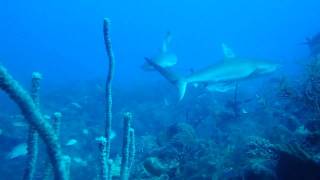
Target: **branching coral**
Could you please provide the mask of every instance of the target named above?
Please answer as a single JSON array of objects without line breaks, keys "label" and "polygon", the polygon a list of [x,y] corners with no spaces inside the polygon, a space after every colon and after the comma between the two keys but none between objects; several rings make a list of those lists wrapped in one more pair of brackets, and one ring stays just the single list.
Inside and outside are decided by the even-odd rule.
[{"label": "branching coral", "polygon": [[[111,141],[110,134],[111,136],[112,116],[112,83],[114,71],[114,56],[113,54],[111,42],[109,34],[109,28],[110,24],[109,19],[104,19],[103,26],[104,40],[108,58],[109,66],[109,71],[107,76],[106,87],[106,124],[105,137],[106,139],[104,151],[100,152],[102,153],[101,157],[103,157],[104,161],[108,161],[110,157]],[[100,176],[101,174],[101,178],[105,180],[109,178],[109,174],[107,166],[107,162],[102,162],[101,166],[102,170]]]},{"label": "branching coral", "polygon": [[[60,135],[60,130],[62,114],[59,112],[55,112],[52,116],[53,123],[53,127],[54,131],[56,133],[58,140]],[[52,168],[47,159],[45,166],[44,174],[43,179],[46,180],[50,179],[50,177],[52,173]],[[66,163],[66,170],[68,174],[69,172],[70,166],[69,168],[71,161],[70,163],[70,158],[67,157],[69,156],[64,156],[64,158],[63,158]],[[69,176],[70,175],[66,176],[69,177]]]},{"label": "branching coral", "polygon": [[133,128],[130,128],[129,131],[129,157],[128,161],[129,161],[128,167],[129,171],[130,171],[134,163],[136,151],[135,142],[135,132]]},{"label": "branching coral", "polygon": [[107,143],[107,139],[105,137],[101,136],[101,137],[97,139],[99,147],[100,154],[99,158],[99,162],[101,167],[100,168],[100,173],[101,179],[108,180],[106,179],[110,179],[111,174],[109,170],[109,167],[107,170],[107,161],[108,161],[106,157],[107,151],[106,153],[107,149],[106,145]]},{"label": "branching coral", "polygon": [[[107,77],[106,86],[106,122],[105,137],[102,137],[100,143],[100,149],[101,153],[100,157],[101,169],[100,175],[103,180],[107,180],[112,178],[110,170],[112,165],[110,158],[111,143],[112,109],[112,83],[114,72],[114,66],[115,62],[109,33],[109,29],[110,23],[109,19],[104,19],[103,27],[104,39],[105,46],[108,58],[109,69]],[[134,131],[131,127],[131,121],[132,117],[131,113],[125,113],[124,118],[124,128],[123,139],[122,156],[120,178],[123,180],[129,180],[130,170],[134,159],[135,151]]]},{"label": "branching coral", "polygon": [[120,174],[121,180],[129,180],[130,170],[133,164],[135,156],[135,145],[134,130],[135,129],[131,128],[132,114],[128,112],[124,114],[123,134],[123,142],[122,153],[121,170]]},{"label": "branching coral", "polygon": [[[34,127],[30,126],[29,128],[28,137],[28,152],[27,165],[24,174],[23,179],[26,180],[32,180],[34,176],[36,165],[38,154],[38,135]],[[39,98],[40,82],[42,78],[42,76],[40,73],[34,72],[32,75],[31,95],[31,97],[33,101],[37,108],[39,108],[40,101]]]},{"label": "branching coral", "polygon": [[130,146],[129,148],[130,142],[130,132],[129,134],[131,124],[132,114],[130,113],[125,113],[124,115],[123,132],[123,142],[122,153],[121,170],[120,174],[121,178],[121,180],[128,180],[129,176],[129,162]]},{"label": "branching coral", "polygon": [[20,86],[6,70],[3,66],[0,65],[0,89],[7,93],[12,100],[18,105],[28,123],[33,127],[34,127],[37,132],[42,139],[45,144],[46,144],[47,148],[48,155],[53,166],[56,180],[63,180],[67,179],[66,173],[62,159],[62,154],[60,145],[57,140],[57,136],[54,131],[52,127],[48,122],[44,120],[39,110],[36,106],[29,94]]}]

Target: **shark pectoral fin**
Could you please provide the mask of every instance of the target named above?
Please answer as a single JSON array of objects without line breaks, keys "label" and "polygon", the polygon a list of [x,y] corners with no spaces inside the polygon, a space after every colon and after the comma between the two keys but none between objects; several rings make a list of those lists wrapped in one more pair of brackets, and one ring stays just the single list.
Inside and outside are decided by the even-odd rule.
[{"label": "shark pectoral fin", "polygon": [[236,57],[232,49],[228,47],[225,43],[222,43],[222,45],[221,43],[222,49],[225,59],[229,60],[230,59],[234,59]]},{"label": "shark pectoral fin", "polygon": [[222,92],[222,93],[232,90],[234,90],[236,85],[235,84],[237,83],[233,82],[224,82],[222,83],[213,83],[209,84],[206,86],[207,90],[213,92],[211,91]]}]

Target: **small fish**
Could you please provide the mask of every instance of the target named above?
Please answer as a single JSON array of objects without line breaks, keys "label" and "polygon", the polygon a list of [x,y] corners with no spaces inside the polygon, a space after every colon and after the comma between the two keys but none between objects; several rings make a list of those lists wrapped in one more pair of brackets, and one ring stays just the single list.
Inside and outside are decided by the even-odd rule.
[{"label": "small fish", "polygon": [[[111,129],[110,138],[112,140],[116,137],[116,133],[112,130]],[[98,141],[106,141],[105,137],[101,136],[100,137],[96,137],[95,140]]]},{"label": "small fish", "polygon": [[24,118],[22,115],[12,115],[11,114],[10,119],[14,120],[18,121],[17,120],[21,121],[25,119]]},{"label": "small fish", "polygon": [[12,125],[16,127],[25,127],[28,125],[26,123],[21,121],[16,121],[18,122],[13,122]]},{"label": "small fish", "polygon": [[20,144],[16,146],[8,153],[6,157],[8,158],[6,159],[13,159],[17,158],[21,156],[25,156],[27,153],[27,144],[25,143],[21,143],[23,144]]},{"label": "small fish", "polygon": [[169,106],[170,104],[167,98],[164,99],[164,104],[165,106]]},{"label": "small fish", "polygon": [[52,118],[48,115],[43,115],[43,118],[47,121],[48,121]]},{"label": "small fish", "polygon": [[75,157],[71,159],[73,160],[73,161],[81,166],[87,166],[88,165],[87,161],[84,160],[79,157]]},{"label": "small fish", "polygon": [[110,137],[111,140],[115,138],[116,136],[116,135],[115,131],[111,130]]},{"label": "small fish", "polygon": [[88,129],[83,129],[82,132],[84,135],[88,135],[89,133]]},{"label": "small fish", "polygon": [[3,130],[1,128],[0,130],[0,135],[4,134],[3,133]]},{"label": "small fish", "polygon": [[310,134],[310,131],[306,128],[304,127],[306,126],[301,125],[303,126],[299,126],[296,130],[295,132],[298,134],[302,135],[306,135]]},{"label": "small fish", "polygon": [[82,107],[79,103],[73,102],[72,104],[71,102],[71,107],[73,107],[75,109],[82,109]]},{"label": "small fish", "polygon": [[107,141],[105,137],[103,136],[99,136],[101,137],[96,137],[95,140],[100,143],[106,143]]},{"label": "small fish", "polygon": [[79,142],[75,139],[70,139],[66,144],[66,146],[72,146],[78,143]]},{"label": "small fish", "polygon": [[248,114],[248,111],[244,108],[242,108],[241,111],[243,114]]}]

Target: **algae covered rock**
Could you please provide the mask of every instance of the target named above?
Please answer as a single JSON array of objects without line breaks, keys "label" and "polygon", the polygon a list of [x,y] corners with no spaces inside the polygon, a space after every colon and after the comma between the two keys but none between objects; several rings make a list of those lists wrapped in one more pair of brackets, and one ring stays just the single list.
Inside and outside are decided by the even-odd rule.
[{"label": "algae covered rock", "polygon": [[160,134],[157,138],[157,142],[160,146],[164,146],[168,144],[170,144],[175,147],[179,148],[179,147],[194,143],[196,139],[196,136],[195,131],[192,126],[186,123],[177,123],[168,127],[168,129]]},{"label": "algae covered rock", "polygon": [[255,136],[251,136],[248,138],[248,142],[247,142],[245,147],[246,151],[246,156],[247,154],[248,158],[257,158],[270,159],[274,159],[275,157],[275,155],[273,151],[274,145],[267,139],[261,137]]}]

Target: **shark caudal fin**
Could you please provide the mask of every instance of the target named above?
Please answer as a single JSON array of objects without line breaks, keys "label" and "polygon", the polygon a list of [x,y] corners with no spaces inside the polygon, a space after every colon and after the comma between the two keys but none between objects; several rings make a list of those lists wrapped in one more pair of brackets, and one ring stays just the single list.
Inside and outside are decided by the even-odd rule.
[{"label": "shark caudal fin", "polygon": [[185,94],[187,86],[187,82],[183,80],[179,80],[179,82],[178,80],[176,84],[175,84],[178,89],[179,93],[179,101],[182,100]]},{"label": "shark caudal fin", "polygon": [[182,100],[184,96],[186,91],[187,83],[183,78],[177,75],[168,69],[162,67],[155,63],[150,59],[149,58],[145,58],[146,62],[150,65],[157,71],[166,79],[172,84],[173,84],[178,88],[179,94],[179,100]]}]

